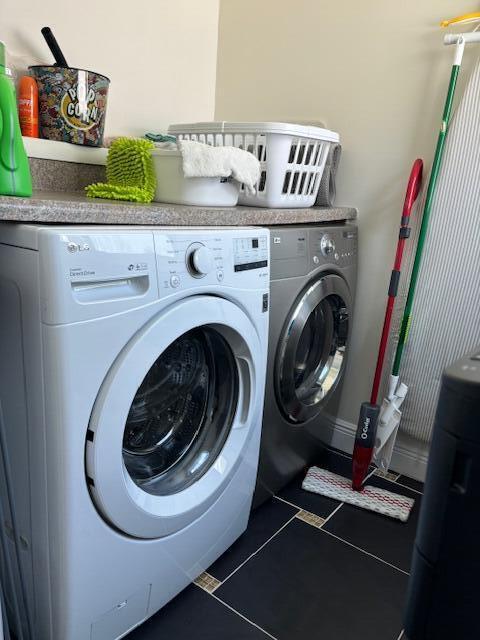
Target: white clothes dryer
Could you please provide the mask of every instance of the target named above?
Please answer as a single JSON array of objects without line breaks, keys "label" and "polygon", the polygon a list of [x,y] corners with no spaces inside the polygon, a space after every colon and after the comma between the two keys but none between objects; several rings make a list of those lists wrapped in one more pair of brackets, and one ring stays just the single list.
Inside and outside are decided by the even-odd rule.
[{"label": "white clothes dryer", "polygon": [[269,230],[249,228],[160,228],[3,225],[0,231],[0,295],[2,314],[0,337],[0,387],[14,487],[30,614],[37,640],[117,640],[158,610],[223,553],[247,527],[257,469],[263,407],[268,335]]}]

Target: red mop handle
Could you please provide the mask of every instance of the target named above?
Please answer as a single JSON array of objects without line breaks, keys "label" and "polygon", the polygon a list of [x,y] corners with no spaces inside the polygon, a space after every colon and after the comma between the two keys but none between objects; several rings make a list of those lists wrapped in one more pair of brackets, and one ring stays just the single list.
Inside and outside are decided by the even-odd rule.
[{"label": "red mop handle", "polygon": [[410,235],[409,221],[413,205],[418,195],[421,186],[423,167],[423,163],[421,159],[416,159],[412,167],[407,187],[405,199],[402,213],[401,222],[395,258],[389,286],[388,298],[382,332],[377,360],[371,396],[370,403],[375,405],[377,401],[385,355],[390,331],[392,316],[400,278],[402,260],[403,256],[405,241]]},{"label": "red mop handle", "polygon": [[374,452],[380,407],[377,403],[378,394],[385,355],[390,329],[395,299],[397,294],[405,241],[410,235],[409,221],[412,208],[420,189],[423,167],[423,160],[417,159],[414,163],[410,174],[403,209],[395,259],[390,281],[384,322],[375,372],[370,403],[364,402],[361,407],[359,420],[356,433],[353,453],[352,470],[352,488],[356,491],[363,491],[363,483],[368,471]]}]

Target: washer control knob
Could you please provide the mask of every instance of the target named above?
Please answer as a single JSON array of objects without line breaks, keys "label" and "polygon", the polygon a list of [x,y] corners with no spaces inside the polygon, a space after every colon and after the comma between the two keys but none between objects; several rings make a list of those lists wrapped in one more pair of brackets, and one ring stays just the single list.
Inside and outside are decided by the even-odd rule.
[{"label": "washer control knob", "polygon": [[326,257],[331,255],[335,250],[335,244],[331,237],[327,234],[324,234],[321,239],[320,243],[320,247],[322,254]]},{"label": "washer control knob", "polygon": [[210,249],[204,245],[199,244],[193,248],[189,257],[189,265],[193,275],[200,277],[209,273],[213,266],[213,261]]}]

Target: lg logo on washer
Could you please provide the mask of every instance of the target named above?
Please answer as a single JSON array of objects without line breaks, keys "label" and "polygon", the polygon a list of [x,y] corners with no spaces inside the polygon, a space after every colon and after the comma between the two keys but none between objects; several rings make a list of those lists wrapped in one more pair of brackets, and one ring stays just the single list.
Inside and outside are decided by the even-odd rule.
[{"label": "lg logo on washer", "polygon": [[131,263],[127,266],[128,271],[144,271],[148,270],[148,264],[143,262],[141,263]]},{"label": "lg logo on washer", "polygon": [[84,251],[89,251],[90,247],[88,243],[81,243],[69,242],[67,245],[67,249],[70,253],[74,253]]}]

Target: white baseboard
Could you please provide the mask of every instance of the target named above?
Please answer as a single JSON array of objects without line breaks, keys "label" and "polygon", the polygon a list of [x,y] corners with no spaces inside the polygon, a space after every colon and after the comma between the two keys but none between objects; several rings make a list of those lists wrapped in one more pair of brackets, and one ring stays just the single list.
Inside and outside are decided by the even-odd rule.
[{"label": "white baseboard", "polygon": [[[409,437],[399,432],[394,449],[391,465],[391,469],[396,472],[418,480],[424,482],[426,473],[428,458],[428,446]],[[328,432],[327,441],[330,446],[344,452],[351,454],[353,450],[356,429],[356,425],[345,420],[324,414],[325,422],[325,426]]]}]

